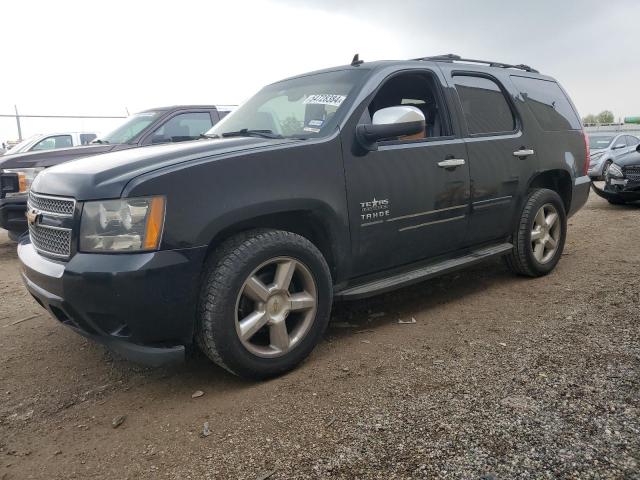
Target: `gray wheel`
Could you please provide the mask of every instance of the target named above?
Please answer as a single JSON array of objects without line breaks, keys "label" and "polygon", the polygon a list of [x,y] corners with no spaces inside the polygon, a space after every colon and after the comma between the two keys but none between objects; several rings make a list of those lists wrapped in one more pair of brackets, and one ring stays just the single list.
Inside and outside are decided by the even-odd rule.
[{"label": "gray wheel", "polygon": [[290,257],[277,257],[263,263],[251,273],[244,283],[236,301],[236,331],[240,340],[247,350],[260,357],[278,357],[286,354],[298,345],[308,332],[314,320],[317,306],[317,288],[313,276],[307,267],[298,260]]},{"label": "gray wheel", "polygon": [[512,240],[514,247],[510,254],[505,257],[506,265],[517,274],[533,277],[542,276],[553,270],[560,259],[566,238],[566,215],[563,202],[557,192],[547,189],[537,189],[530,192],[527,198],[519,220],[513,233]]},{"label": "gray wheel", "polygon": [[231,372],[244,377],[261,378],[276,376],[294,368],[309,354],[320,340],[329,320],[333,290],[329,268],[321,252],[306,238],[290,232],[274,230],[253,230],[232,237],[217,248],[207,262],[203,278],[196,338],[201,349],[211,360]]},{"label": "gray wheel", "polygon": [[557,209],[550,203],[546,203],[539,209],[534,218],[533,226],[530,237],[533,254],[536,259],[539,263],[544,264],[550,261],[555,256],[561,236],[562,228]]}]

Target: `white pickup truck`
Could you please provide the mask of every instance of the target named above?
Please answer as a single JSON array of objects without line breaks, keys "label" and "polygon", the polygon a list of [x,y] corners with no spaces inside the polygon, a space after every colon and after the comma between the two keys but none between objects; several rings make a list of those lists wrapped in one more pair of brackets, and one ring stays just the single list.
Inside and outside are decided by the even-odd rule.
[{"label": "white pickup truck", "polygon": [[4,155],[9,155],[19,153],[23,153],[31,151],[39,151],[79,146],[88,144],[97,137],[96,133],[90,132],[66,132],[64,133],[38,134],[22,141],[4,153]]}]

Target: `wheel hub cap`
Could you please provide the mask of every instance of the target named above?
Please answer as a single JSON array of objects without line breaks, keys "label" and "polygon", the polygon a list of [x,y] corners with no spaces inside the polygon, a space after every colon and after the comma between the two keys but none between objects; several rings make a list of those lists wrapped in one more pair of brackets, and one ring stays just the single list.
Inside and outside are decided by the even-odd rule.
[{"label": "wheel hub cap", "polygon": [[289,312],[289,304],[290,306],[289,296],[288,292],[286,293],[277,293],[270,296],[266,304],[266,314],[273,320],[277,320],[278,318],[286,316]]}]

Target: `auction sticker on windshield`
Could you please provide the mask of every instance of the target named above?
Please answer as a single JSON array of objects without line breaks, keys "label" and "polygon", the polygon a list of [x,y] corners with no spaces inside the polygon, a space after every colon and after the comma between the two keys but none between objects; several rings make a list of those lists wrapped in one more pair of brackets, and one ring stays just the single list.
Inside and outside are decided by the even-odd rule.
[{"label": "auction sticker on windshield", "polygon": [[303,104],[312,104],[327,105],[339,107],[347,97],[344,95],[328,94],[316,94],[308,96],[304,101]]}]

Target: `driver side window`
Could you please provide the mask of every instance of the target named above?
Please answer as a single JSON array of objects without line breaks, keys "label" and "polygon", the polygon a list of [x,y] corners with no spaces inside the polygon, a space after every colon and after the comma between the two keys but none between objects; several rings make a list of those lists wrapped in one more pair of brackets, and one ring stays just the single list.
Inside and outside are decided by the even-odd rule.
[{"label": "driver side window", "polygon": [[166,143],[193,140],[199,138],[200,134],[205,133],[213,126],[210,114],[207,112],[193,112],[176,115],[168,120],[153,133],[151,139],[152,144]]},{"label": "driver side window", "polygon": [[31,150],[34,151],[46,150],[72,147],[73,145],[72,139],[70,135],[59,135],[47,137],[36,144]]},{"label": "driver side window", "polygon": [[370,123],[376,112],[388,107],[403,106],[411,106],[420,111],[425,116],[425,129],[417,134],[388,139],[384,141],[400,142],[419,141],[450,135],[442,118],[444,109],[440,108],[439,96],[434,77],[426,72],[407,72],[395,76],[387,80],[376,94],[363,114],[361,123]]}]

